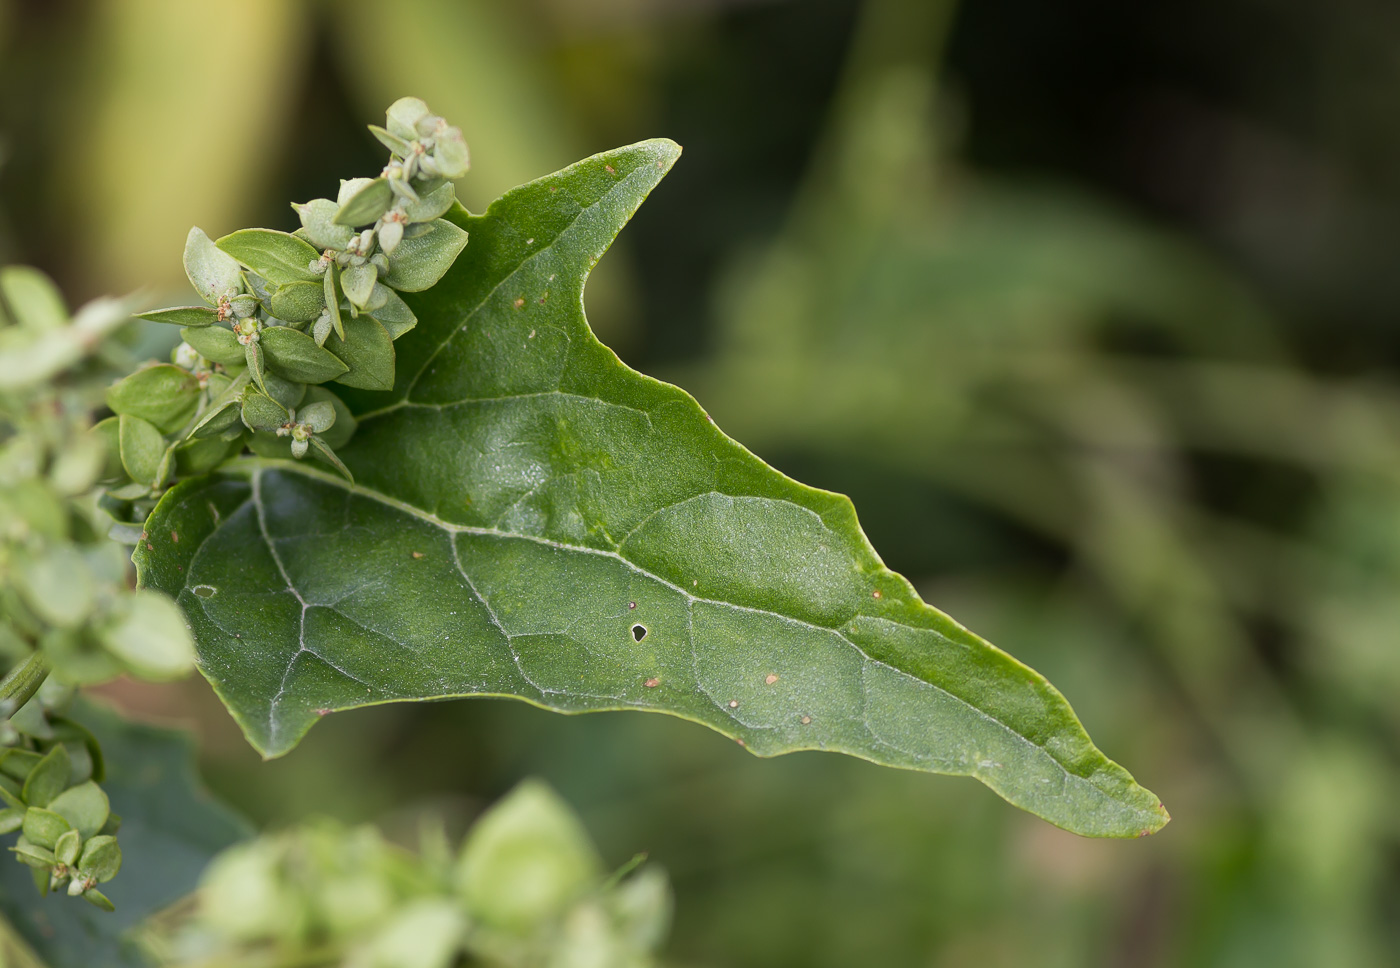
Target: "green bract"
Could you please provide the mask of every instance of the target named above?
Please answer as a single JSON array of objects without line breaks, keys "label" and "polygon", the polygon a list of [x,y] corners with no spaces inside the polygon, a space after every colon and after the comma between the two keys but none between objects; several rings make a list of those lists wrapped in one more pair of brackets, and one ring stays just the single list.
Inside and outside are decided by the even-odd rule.
[{"label": "green bract", "polygon": [[504,694],[560,711],[635,709],[665,712],[707,724],[763,756],[808,749],[835,750],[897,767],[976,776],[1010,801],[1069,829],[1097,836],[1137,836],[1167,822],[1158,800],[1094,747],[1065,700],[1044,678],[928,606],[869,546],[848,500],[786,479],[722,433],[686,393],[628,369],[590,334],[580,300],[587,272],[678,156],[676,145],[656,140],[606,153],[510,192],[480,216],[451,212],[453,224],[472,235],[472,253],[411,305],[420,324],[397,343],[379,342],[396,356],[392,391],[345,393],[360,426],[340,455],[357,482],[286,462],[244,462],[170,490],[150,519],[152,540],[135,552],[142,582],[178,597],[195,631],[204,671],[256,747],[271,756],[288,751],[325,712],[387,701]]}]

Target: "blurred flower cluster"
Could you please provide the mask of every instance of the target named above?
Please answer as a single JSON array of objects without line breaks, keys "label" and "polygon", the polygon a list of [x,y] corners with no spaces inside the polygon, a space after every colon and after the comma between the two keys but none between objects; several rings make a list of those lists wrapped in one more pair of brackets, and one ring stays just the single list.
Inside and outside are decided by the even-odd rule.
[{"label": "blurred flower cluster", "polygon": [[670,896],[665,875],[655,868],[625,868],[609,877],[579,820],[547,786],[527,781],[480,818],[456,853],[440,831],[425,835],[418,855],[391,845],[372,827],[349,828],[331,821],[314,822],[230,848],[215,859],[204,876],[194,911],[176,912],[145,939],[162,964],[191,968],[231,965],[320,965],[347,968],[448,968],[469,957],[470,963],[501,968],[649,968],[669,926]]}]

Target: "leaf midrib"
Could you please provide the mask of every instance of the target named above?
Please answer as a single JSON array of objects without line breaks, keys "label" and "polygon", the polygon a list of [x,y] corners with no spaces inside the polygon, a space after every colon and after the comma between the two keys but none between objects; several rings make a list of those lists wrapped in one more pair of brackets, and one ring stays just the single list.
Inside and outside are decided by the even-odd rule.
[{"label": "leaf midrib", "polygon": [[[338,488],[353,496],[363,497],[432,525],[448,533],[461,533],[527,541],[560,550],[583,553],[615,559],[640,575],[679,593],[690,603],[702,603],[770,617],[806,629],[822,631],[836,636],[866,662],[889,670],[897,675],[943,694],[1029,747],[1045,755],[1069,779],[1087,784],[1112,801],[1132,806],[1088,777],[1073,772],[1047,747],[1034,741],[987,711],[939,685],[871,656],[837,627],[824,626],[775,611],[699,596],[629,560],[619,552],[566,543],[543,537],[491,528],[447,522],[428,511],[363,485],[351,485],[338,476],[299,463],[261,458],[243,458],[223,468],[224,472],[248,477],[253,491],[249,499],[255,501],[260,531],[289,590],[303,606],[303,621],[307,607],[321,607],[307,604],[294,587],[281,563],[263,522],[260,489],[260,475],[270,470],[292,473]],[[458,562],[457,567],[489,614],[491,609]],[[364,683],[356,677],[345,673],[313,651],[302,648],[298,653],[309,651],[316,658],[354,681]],[[917,632],[937,631],[885,618],[890,624]],[[871,732],[872,740],[910,754]],[[492,624],[510,641],[511,637],[492,615]],[[181,593],[190,588],[188,571],[181,587]],[[737,726],[744,729],[757,728],[736,720]],[[275,725],[270,721],[270,733],[275,736]],[[722,712],[733,717],[728,709],[720,707]],[[270,709],[270,716],[276,711],[274,703]]]}]

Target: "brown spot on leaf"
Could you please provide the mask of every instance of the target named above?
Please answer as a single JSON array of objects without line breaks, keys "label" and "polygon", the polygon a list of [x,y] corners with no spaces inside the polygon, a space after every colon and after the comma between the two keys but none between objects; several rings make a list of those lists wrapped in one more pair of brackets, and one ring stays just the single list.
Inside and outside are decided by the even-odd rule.
[{"label": "brown spot on leaf", "polygon": [[638,606],[636,602],[629,602],[628,605],[629,611],[630,609],[634,609]]},{"label": "brown spot on leaf", "polygon": [[878,588],[872,592],[872,597],[877,600],[882,598],[882,593]]},{"label": "brown spot on leaf", "polygon": [[737,708],[739,704],[737,700],[731,700],[728,705],[732,709]]},{"label": "brown spot on leaf", "polygon": [[525,303],[525,299],[523,297],[519,297],[514,300],[513,304],[514,308],[518,309],[522,307]]},{"label": "brown spot on leaf", "polygon": [[646,680],[644,684],[647,688],[656,688],[660,684],[659,678],[653,677]]},{"label": "brown spot on leaf", "polygon": [[615,168],[608,163],[605,167],[605,171],[610,175],[615,176],[617,173]]},{"label": "brown spot on leaf", "polygon": [[411,552],[413,559],[420,559],[424,557],[424,553],[418,551]]},{"label": "brown spot on leaf", "polygon": [[178,543],[179,537],[177,531],[171,530],[171,537],[173,543]]},{"label": "brown spot on leaf", "polygon": [[765,681],[766,684],[771,685],[777,682],[780,678],[775,674],[770,674],[766,676]]},{"label": "brown spot on leaf", "polygon": [[148,550],[153,550],[153,546],[154,545],[147,541],[146,546]]},{"label": "brown spot on leaf", "polygon": [[812,720],[810,716],[804,716],[801,718],[801,722],[804,726],[810,724]]}]

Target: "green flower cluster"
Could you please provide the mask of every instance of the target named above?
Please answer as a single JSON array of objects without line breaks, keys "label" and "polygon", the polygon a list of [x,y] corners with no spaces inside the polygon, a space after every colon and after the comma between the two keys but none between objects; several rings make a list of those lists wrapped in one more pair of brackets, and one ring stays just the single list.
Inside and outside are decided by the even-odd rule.
[{"label": "green flower cluster", "polygon": [[441,217],[456,203],[452,180],[467,173],[468,157],[463,135],[416,98],[401,98],[388,109],[387,128],[370,127],[393,155],[379,177],[343,180],[338,198],[292,205],[303,225],[292,234],[265,229],[243,229],[212,242],[198,227],[190,231],[183,254],[187,277],[206,305],[169,308],[141,314],[143,318],[182,326],[183,343],[172,353],[172,362],[140,369],[111,388],[106,403],[118,416],[100,426],[118,453],[127,477],[110,491],[114,500],[137,503],[127,520],[142,518],[147,503],[176,477],[208,472],[248,448],[260,456],[303,458],[310,453],[350,477],[334,451],[354,433],[355,419],[327,383],[372,390],[391,390],[395,377],[394,340],[414,327],[417,319],[399,293],[426,290],[442,278],[467,243],[467,233]]},{"label": "green flower cluster", "polygon": [[455,855],[441,834],[426,836],[419,856],[389,845],[373,828],[347,829],[333,822],[312,824],[233,847],[215,859],[206,872],[194,914],[185,921],[159,927],[145,940],[158,962],[195,968],[240,964],[343,966],[347,968],[442,968],[465,963],[506,968],[652,967],[669,925],[671,901],[666,875],[654,869],[608,875],[578,818],[548,787],[528,781],[483,816]]},{"label": "green flower cluster", "polygon": [[71,694],[73,690],[54,690],[48,685],[9,720],[6,728],[15,741],[0,753],[0,798],[6,806],[0,813],[0,834],[21,833],[13,849],[18,860],[30,867],[41,894],[67,885],[67,892],[110,911],[114,905],[96,886],[111,880],[119,871],[122,855],[115,835],[121,820],[110,811],[109,799],[98,784],[103,779],[101,754],[96,739],[80,725],[58,714],[47,702],[50,691]]},{"label": "green flower cluster", "polygon": [[21,833],[14,854],[32,868],[41,891],[62,886],[105,908],[111,904],[95,887],[114,876],[121,861],[106,796],[96,784],[102,780],[101,752],[91,734],[61,714],[74,685],[103,681],[125,673],[152,680],[185,675],[194,666],[193,644],[177,606],[156,592],[131,590],[126,554],[106,537],[109,523],[96,505],[96,486],[121,474],[101,434],[90,428],[89,415],[98,406],[112,366],[125,366],[124,351],[107,337],[131,317],[124,304],[108,299],[89,303],[71,319],[56,289],[40,272],[24,267],[0,268],[0,663],[9,670],[0,685],[0,834]]}]

